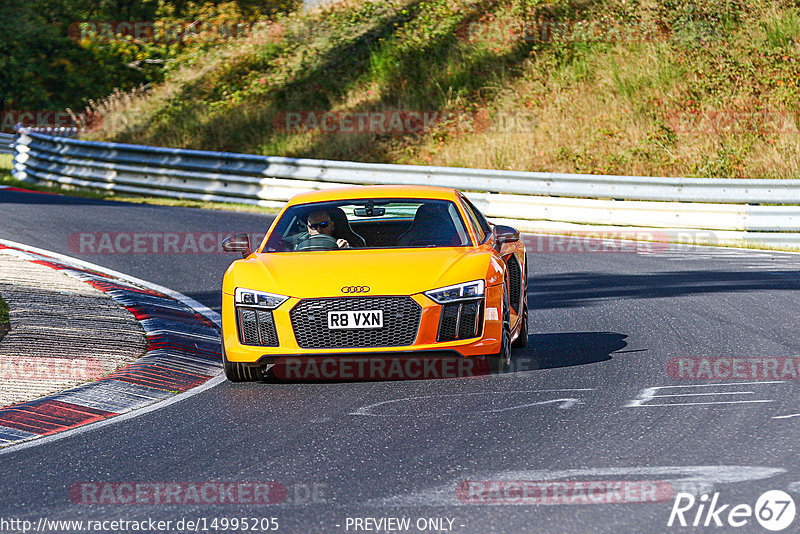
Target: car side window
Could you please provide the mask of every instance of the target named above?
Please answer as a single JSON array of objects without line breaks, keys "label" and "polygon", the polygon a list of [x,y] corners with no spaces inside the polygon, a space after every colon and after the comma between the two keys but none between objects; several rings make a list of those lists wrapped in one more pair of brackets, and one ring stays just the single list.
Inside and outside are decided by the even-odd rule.
[{"label": "car side window", "polygon": [[485,218],[469,200],[465,196],[461,196],[466,208],[466,210],[478,234],[479,240],[482,243],[491,232],[491,228]]},{"label": "car side window", "polygon": [[473,228],[475,228],[476,233],[478,237],[478,243],[482,242],[485,238],[485,232],[483,231],[475,214],[471,207],[465,203],[465,210],[472,224]]}]

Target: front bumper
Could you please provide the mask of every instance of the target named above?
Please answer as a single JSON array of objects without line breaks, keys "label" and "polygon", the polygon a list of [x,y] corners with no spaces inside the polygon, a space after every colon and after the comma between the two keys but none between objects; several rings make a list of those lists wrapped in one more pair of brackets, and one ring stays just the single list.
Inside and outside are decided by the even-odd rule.
[{"label": "front bumper", "polygon": [[479,336],[451,341],[438,341],[443,307],[422,294],[417,294],[410,297],[421,309],[419,328],[412,344],[400,346],[375,346],[336,348],[327,347],[317,348],[304,348],[299,344],[293,328],[290,313],[302,300],[292,297],[271,313],[277,339],[276,346],[260,346],[241,343],[236,318],[237,312],[232,294],[222,293],[223,340],[226,358],[232,362],[259,364],[268,363],[283,355],[296,357],[313,356],[359,355],[370,356],[377,352],[408,353],[423,353],[429,351],[433,354],[439,351],[450,351],[454,354],[465,357],[499,353],[502,331],[501,315],[502,299],[502,285],[486,287],[481,318],[482,325],[478,325]]}]

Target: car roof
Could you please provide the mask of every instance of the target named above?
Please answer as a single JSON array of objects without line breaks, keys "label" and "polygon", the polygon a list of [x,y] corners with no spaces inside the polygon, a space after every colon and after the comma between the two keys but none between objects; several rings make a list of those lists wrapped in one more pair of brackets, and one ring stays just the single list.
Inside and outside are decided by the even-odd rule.
[{"label": "car roof", "polygon": [[370,186],[362,186],[340,187],[297,194],[289,200],[288,205],[293,205],[317,202],[370,198],[412,198],[446,200],[454,200],[458,197],[456,189],[428,186],[406,185],[372,185]]}]

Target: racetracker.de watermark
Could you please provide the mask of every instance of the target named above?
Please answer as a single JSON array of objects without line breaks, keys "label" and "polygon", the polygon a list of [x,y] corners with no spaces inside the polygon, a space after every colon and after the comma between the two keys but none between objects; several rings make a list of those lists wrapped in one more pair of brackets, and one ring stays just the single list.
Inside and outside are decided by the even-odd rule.
[{"label": "racetracker.de watermark", "polygon": [[279,24],[246,20],[236,21],[177,20],[173,21],[75,21],[68,26],[68,37],[76,42],[87,41],[105,43],[130,40],[161,44],[199,42],[220,42],[246,38],[260,42],[279,42],[286,30]]},{"label": "racetracker.de watermark", "polygon": [[569,235],[540,234],[534,235],[524,235],[523,240],[527,252],[534,253],[635,253],[664,251],[669,249],[670,236],[666,232],[652,231],[633,231],[600,231],[574,232]]},{"label": "racetracker.de watermark", "polygon": [[761,380],[777,380],[800,379],[800,356],[796,357],[678,357],[669,359],[666,366],[666,373],[673,379],[685,379],[696,380],[700,379],[715,380],[726,379]]},{"label": "racetracker.de watermark", "polygon": [[538,121],[535,113],[491,112],[487,110],[478,110],[474,112],[464,112],[429,110],[397,110],[344,112],[321,110],[300,110],[278,112],[273,119],[273,127],[278,132],[292,134],[314,133],[339,134],[411,135],[440,130],[469,133],[530,133],[535,131]]},{"label": "racetracker.de watermark", "polygon": [[674,492],[672,485],[664,481],[604,481],[600,480],[588,481],[540,481],[518,480],[467,480],[460,483],[455,490],[458,500],[466,504],[525,505],[611,504],[636,503],[652,503],[667,502],[672,499]]},{"label": "racetracker.de watermark", "polygon": [[105,375],[103,363],[100,359],[91,357],[83,358],[72,358],[48,356],[16,356],[6,355],[0,357],[0,379],[29,381],[56,380],[67,380],[86,381],[95,380]]},{"label": "racetracker.de watermark", "polygon": [[86,126],[86,122],[82,117],[78,116],[71,112],[63,110],[5,110],[0,112],[0,132],[7,133],[15,133],[17,125],[24,128],[41,128],[48,129],[69,128],[82,129]]},{"label": "racetracker.de watermark", "polygon": [[290,496],[290,491],[285,485],[275,481],[259,482],[223,482],[215,481],[193,482],[76,482],[69,487],[69,498],[73,503],[83,505],[196,505],[201,504],[264,505],[285,503]]},{"label": "racetracker.de watermark", "polygon": [[492,16],[462,24],[455,32],[460,40],[472,43],[481,42],[495,44],[506,44],[518,42],[537,43],[570,42],[647,42],[668,40],[672,33],[667,28],[640,22],[617,20],[607,17],[600,19],[568,20],[550,20],[542,18],[537,20],[515,21],[499,20]]},{"label": "racetracker.de watermark", "polygon": [[283,357],[277,359],[271,371],[276,378],[287,380],[420,380],[431,379],[466,378],[489,375],[491,371],[489,362],[483,358],[447,357],[383,356],[366,356],[360,357],[309,357],[305,358]]},{"label": "racetracker.de watermark", "polygon": [[713,109],[703,110],[696,109],[692,110],[668,110],[664,115],[666,125],[676,133],[687,134],[720,135],[743,134],[778,135],[795,135],[800,134],[800,111],[793,111],[778,109],[745,110],[733,109]]},{"label": "racetracker.de watermark", "polygon": [[[203,254],[223,254],[227,253],[222,249],[222,242],[225,238],[240,232],[209,232],[77,232],[69,235],[67,241],[68,249],[74,254],[188,254],[192,255]],[[258,247],[264,235],[263,233],[249,233],[251,248]]]}]

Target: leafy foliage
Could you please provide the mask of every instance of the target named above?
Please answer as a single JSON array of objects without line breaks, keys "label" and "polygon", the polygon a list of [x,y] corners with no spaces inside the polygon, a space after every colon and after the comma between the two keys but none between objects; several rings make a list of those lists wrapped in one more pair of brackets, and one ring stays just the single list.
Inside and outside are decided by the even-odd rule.
[{"label": "leafy foliage", "polygon": [[261,17],[268,17],[298,9],[302,0],[240,0],[199,4],[185,0],[32,0],[24,2],[3,2],[0,30],[0,110],[59,110],[82,107],[88,101],[106,96],[117,90],[129,90],[140,85],[161,81],[171,65],[198,51],[219,46],[225,40],[196,34],[169,39],[154,39],[147,35],[136,36],[120,32],[120,21],[140,21],[154,26],[170,24],[182,29],[196,27],[195,20],[212,28],[226,22],[231,27],[238,23],[246,27]]},{"label": "leafy foliage", "polygon": [[[121,39],[113,44],[87,38],[76,53],[91,52],[106,68],[84,74],[93,84],[86,94],[106,94],[110,86],[126,88],[149,82],[147,91],[123,91],[92,105],[106,119],[93,138],[158,145],[316,158],[552,171],[679,176],[800,177],[800,0],[440,0],[343,0],[331,6],[298,12],[283,4],[271,9],[254,2],[158,3],[154,17],[167,22],[194,18],[221,22],[266,15],[272,17],[259,38],[220,44],[199,39],[165,43]],[[289,112],[378,114],[395,110],[448,114],[455,119],[435,123],[424,131],[395,134],[366,131],[343,133],[315,129],[288,133],[279,121]],[[48,78],[49,62],[39,75],[67,95],[70,85]],[[24,93],[22,84],[16,94],[33,98],[40,92]],[[507,128],[495,128],[505,116]],[[99,15],[83,13],[83,21]]]}]

